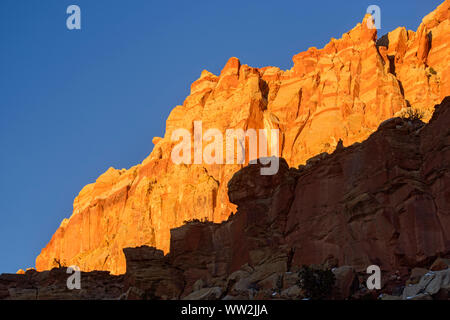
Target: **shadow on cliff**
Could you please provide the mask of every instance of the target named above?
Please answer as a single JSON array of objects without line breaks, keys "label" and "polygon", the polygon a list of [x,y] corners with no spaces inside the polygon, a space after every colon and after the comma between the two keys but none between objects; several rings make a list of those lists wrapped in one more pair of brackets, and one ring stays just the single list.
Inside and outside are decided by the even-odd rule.
[{"label": "shadow on cliff", "polygon": [[[378,265],[385,273],[404,280],[414,267],[429,267],[434,260],[440,257],[449,257],[450,247],[450,142],[450,96],[438,105],[430,122],[426,124],[417,119],[395,118],[384,121],[366,141],[344,148],[341,143],[332,154],[320,154],[308,160],[305,166],[290,169],[285,159],[279,158],[279,172],[270,176],[260,175],[261,163],[249,165],[234,174],[228,185],[229,200],[238,206],[236,214],[223,223],[192,221],[171,231],[170,253],[164,256],[161,250],[146,247],[124,249],[127,262],[127,272],[136,273],[143,261],[164,278],[174,273],[183,288],[181,296],[205,288],[217,288],[217,298],[228,296],[241,276],[247,279],[248,285],[260,289],[268,287],[281,294],[284,279],[281,274],[297,272],[302,265],[319,265],[325,268],[348,266],[356,272],[364,272],[369,265]],[[216,294],[210,290],[208,294]]]},{"label": "shadow on cliff", "polygon": [[[379,292],[364,292],[365,269],[371,265],[379,265],[386,280],[382,289],[392,295],[413,274],[425,276],[427,269],[416,269],[425,267],[434,270],[445,270],[450,264],[450,227],[450,96],[437,106],[430,122],[426,124],[414,119],[394,118],[387,120],[364,142],[345,147],[340,143],[332,154],[319,154],[297,168],[290,168],[283,158],[279,158],[279,170],[273,175],[260,175],[261,163],[249,165],[236,172],[228,184],[229,201],[237,205],[237,212],[222,223],[191,221],[182,226],[171,230],[170,251],[166,256],[162,251],[152,247],[125,248],[126,275],[113,276],[106,272],[81,273],[86,282],[83,290],[75,293],[65,288],[65,268],[41,272],[30,270],[22,275],[0,275],[0,299],[48,297],[66,299],[75,298],[172,299],[270,299],[274,298],[297,299],[305,297],[299,286],[299,272],[304,264],[315,268],[332,270],[336,278],[335,299],[360,298],[367,295],[375,299]],[[106,283],[102,290],[98,289],[98,281]]]}]

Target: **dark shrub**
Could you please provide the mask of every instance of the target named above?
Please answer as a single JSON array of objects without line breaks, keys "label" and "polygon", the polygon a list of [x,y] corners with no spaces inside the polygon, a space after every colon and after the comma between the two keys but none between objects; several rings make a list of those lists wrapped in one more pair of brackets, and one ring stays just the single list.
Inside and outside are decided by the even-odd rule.
[{"label": "dark shrub", "polygon": [[404,111],[402,112],[401,116],[402,118],[410,121],[421,120],[422,120],[424,116],[424,112],[418,109],[409,107]]},{"label": "dark shrub", "polygon": [[314,269],[307,266],[303,266],[299,272],[299,278],[298,283],[299,287],[303,290],[308,298],[315,300],[325,299],[329,299],[335,282],[335,276],[331,270],[326,270]]}]

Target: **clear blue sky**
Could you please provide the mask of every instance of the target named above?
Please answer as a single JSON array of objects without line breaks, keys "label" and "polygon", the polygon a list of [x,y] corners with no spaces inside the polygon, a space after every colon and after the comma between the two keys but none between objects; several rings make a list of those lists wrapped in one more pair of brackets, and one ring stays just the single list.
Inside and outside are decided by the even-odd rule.
[{"label": "clear blue sky", "polygon": [[[296,1],[229,0],[225,1],[71,0],[0,0],[0,9],[0,272],[15,272],[19,269],[34,266],[35,258],[47,243],[63,218],[71,216],[73,199],[85,184],[91,183],[109,167],[126,168],[141,162],[152,149],[152,136],[163,136],[166,118],[173,107],[182,103],[193,81],[197,79],[204,68],[217,75],[229,57],[236,56],[244,63],[256,67],[273,65],[286,69],[291,68],[293,55],[311,46],[322,47],[333,37],[338,38],[361,21],[369,4],[378,4],[383,12],[381,35],[401,25],[416,30],[423,16],[434,9],[442,0],[352,1]],[[69,31],[66,27],[66,8],[71,4],[80,5],[82,13],[82,31]]]}]

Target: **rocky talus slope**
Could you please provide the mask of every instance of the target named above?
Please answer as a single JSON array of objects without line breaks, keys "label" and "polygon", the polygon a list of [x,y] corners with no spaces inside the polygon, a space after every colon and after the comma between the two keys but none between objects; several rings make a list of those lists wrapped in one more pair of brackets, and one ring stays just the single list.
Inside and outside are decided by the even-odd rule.
[{"label": "rocky talus slope", "polygon": [[[40,272],[29,270],[24,274],[0,275],[0,299],[65,299],[80,298],[93,299],[298,299],[306,296],[299,284],[299,268],[304,264],[323,269],[332,269],[336,279],[330,298],[339,299],[353,298],[414,299],[449,299],[450,289],[450,96],[437,107],[430,122],[426,124],[417,119],[393,118],[386,121],[365,141],[311,158],[303,166],[291,167],[281,158],[279,172],[271,176],[260,175],[261,164],[251,164],[236,172],[228,183],[228,195],[231,202],[237,206],[237,212],[222,223],[192,221],[171,231],[169,255],[155,248],[146,246],[123,249],[126,260],[126,274],[118,276],[98,271],[83,273],[81,278],[82,290],[68,290],[65,282],[68,276],[63,268]],[[366,268],[374,263],[382,269],[382,290],[369,291],[365,286]]]},{"label": "rocky talus slope", "polygon": [[[427,121],[432,113],[432,107],[450,93],[450,0],[446,0],[434,11],[425,17],[416,32],[399,28],[378,39],[376,30],[368,27],[369,17],[338,39],[333,39],[322,49],[311,48],[293,57],[293,68],[285,71],[275,67],[254,68],[241,64],[237,58],[231,58],[218,76],[204,70],[191,87],[191,92],[182,105],[174,107],[167,120],[165,137],[155,137],[153,151],[143,162],[127,170],[110,169],[99,177],[96,182],[85,186],[74,200],[73,213],[69,219],[65,219],[36,260],[37,271],[48,270],[57,265],[78,265],[83,271],[107,270],[115,274],[125,274],[127,264],[122,248],[146,245],[168,252],[171,240],[171,229],[181,226],[185,220],[202,219],[217,222],[225,221],[236,209],[239,199],[229,199],[228,181],[245,165],[176,165],[171,160],[171,152],[175,144],[170,138],[175,129],[184,128],[193,133],[193,121],[202,121],[204,130],[216,128],[223,132],[227,129],[280,129],[281,155],[289,166],[297,167],[311,157],[324,152],[334,152],[341,138],[345,147],[365,140],[381,123],[408,108],[421,109]],[[341,158],[348,153],[336,154],[336,163],[324,160],[321,171],[298,172],[300,179],[311,186],[309,193],[295,195],[287,191],[285,197],[291,195],[292,207],[286,207],[287,243],[301,239],[292,261],[314,261],[333,251],[340,262],[362,265],[375,255],[384,263],[396,266],[398,257],[415,261],[427,258],[430,252],[446,248],[441,229],[442,221],[448,221],[447,211],[439,209],[442,203],[432,199],[440,192],[446,192],[440,187],[431,188],[419,173],[438,160],[426,153],[416,153],[406,124],[403,129],[387,131],[381,144],[372,146],[374,152],[367,156],[360,147],[352,147],[354,159]],[[383,145],[391,138],[390,133],[404,130],[405,134],[398,147],[392,146],[387,155]],[[420,206],[420,212],[430,212],[430,219],[424,219],[420,213],[414,213],[408,206]],[[411,155],[398,163],[400,149]],[[433,232],[429,236],[419,227],[423,222]],[[404,225],[410,231],[398,234],[399,225]],[[409,193],[412,186],[424,194]],[[355,241],[356,251],[349,243],[350,238]],[[389,250],[384,251],[386,241],[390,243]],[[406,151],[402,149],[403,144],[410,146]],[[406,214],[396,216],[400,209]],[[300,180],[291,175],[288,180]],[[344,222],[351,224],[351,232]],[[367,143],[376,143],[374,138]],[[294,183],[285,188],[294,188]]]}]

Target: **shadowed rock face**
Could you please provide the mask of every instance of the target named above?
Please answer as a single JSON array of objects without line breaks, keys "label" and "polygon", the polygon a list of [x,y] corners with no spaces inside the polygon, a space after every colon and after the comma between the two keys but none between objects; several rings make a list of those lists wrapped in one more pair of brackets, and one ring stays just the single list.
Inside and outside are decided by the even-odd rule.
[{"label": "shadowed rock face", "polygon": [[[418,283],[421,277],[438,278],[426,298],[436,295],[444,299],[448,298],[449,260],[440,257],[450,257],[450,97],[447,97],[437,108],[428,125],[416,120],[393,118],[383,123],[366,141],[313,158],[298,168],[290,168],[285,160],[281,158],[279,172],[271,177],[260,175],[261,163],[249,165],[236,172],[228,184],[229,199],[237,206],[237,213],[222,223],[192,221],[171,231],[170,253],[166,255],[160,250],[147,246],[124,249],[127,270],[125,275],[113,276],[105,272],[83,273],[84,290],[69,292],[65,286],[65,269],[39,272],[32,270],[20,275],[0,275],[0,298],[25,299],[109,299],[113,298],[134,299],[233,299],[300,298],[302,294],[297,284],[297,272],[301,265],[320,265],[324,267],[340,267],[333,271],[337,279],[333,298],[361,297],[354,292],[359,288],[357,272],[364,272],[370,264],[380,265],[384,275],[384,290],[390,294],[396,284],[406,280],[412,269],[409,283]],[[403,296],[410,297],[421,288],[403,292]],[[431,266],[432,273],[420,268]]]},{"label": "shadowed rock face", "polygon": [[[237,214],[222,224],[191,223],[172,231],[170,260],[179,268],[188,265],[197,270],[208,267],[204,272],[210,277],[222,278],[247,264],[257,270],[260,266],[264,270],[274,268],[281,272],[303,265],[334,263],[338,265],[350,265],[358,271],[364,271],[369,265],[378,264],[383,271],[392,272],[418,266],[428,266],[437,256],[450,254],[450,125],[450,96],[438,107],[428,126],[421,122],[394,118],[382,124],[376,133],[372,134],[367,141],[308,161],[308,165],[289,169],[286,162],[281,158],[279,174],[272,176],[260,176],[259,165],[249,165],[235,174],[228,184],[230,200],[238,206]],[[198,276],[187,271],[187,284],[194,283]]]},{"label": "shadowed rock face", "polygon": [[449,191],[450,175],[450,128],[448,124],[450,117],[450,101],[448,97],[437,110],[429,125],[425,126],[419,121],[413,122],[395,118],[385,123],[365,142],[334,153],[308,168],[301,169],[298,175],[294,198],[288,214],[285,230],[286,240],[295,251],[292,263],[320,263],[331,256],[344,265],[351,265],[361,270],[372,264],[377,264],[386,269],[394,270],[402,266],[427,265],[436,255],[448,253],[450,249],[450,195]]},{"label": "shadowed rock face", "polygon": [[[237,58],[230,58],[219,76],[203,71],[199,79],[192,84],[190,94],[182,105],[174,108],[167,120],[164,138],[154,137],[154,150],[143,162],[127,170],[110,169],[99,177],[96,182],[83,188],[74,201],[74,210],[70,219],[65,219],[36,260],[36,270],[47,270],[59,264],[64,266],[77,265],[83,270],[108,270],[115,274],[125,273],[126,263],[122,248],[148,245],[168,252],[171,239],[170,229],[181,226],[185,220],[204,219],[218,223],[227,219],[237,208],[228,197],[228,182],[244,165],[174,165],[170,156],[175,143],[170,139],[174,130],[184,128],[193,133],[193,121],[202,120],[204,133],[208,128],[227,129],[280,129],[281,155],[289,166],[296,167],[314,155],[335,150],[341,138],[345,147],[364,140],[385,120],[394,116],[410,105],[425,112],[427,121],[431,115],[433,106],[450,94],[449,0],[447,0],[433,12],[426,16],[416,32],[398,28],[385,36],[386,41],[377,41],[376,30],[367,28],[367,18],[339,39],[333,39],[322,49],[312,48],[293,57],[293,68],[285,71],[275,67],[254,68],[241,64]],[[398,259],[425,260],[432,245],[443,246],[438,232],[430,239],[415,232],[424,212],[435,212],[433,219],[425,221],[432,227],[448,218],[437,209],[446,204],[432,199],[444,190],[426,179],[439,179],[426,175],[427,167],[434,165],[433,149],[417,151],[413,148],[427,140],[410,137],[405,126],[403,138],[389,150],[384,150],[384,144],[395,130],[387,126],[385,139],[379,144],[372,138],[367,152],[356,147],[352,160],[338,154],[333,164],[326,159],[320,172],[298,173],[309,189],[295,189],[295,201],[290,208],[279,207],[287,221],[288,242],[296,243],[293,261],[322,259],[330,252],[338,253],[337,259],[365,265],[373,255],[382,257],[384,263],[396,265]],[[395,254],[380,251],[389,240],[392,246],[403,243]],[[410,235],[398,235],[396,227],[409,222]],[[230,194],[239,201],[252,196],[239,194],[250,191],[235,190]],[[351,247],[340,247],[344,237],[355,242]],[[421,209],[415,213],[409,206],[411,201],[420,203]],[[384,170],[378,158],[386,155],[385,165],[392,165]],[[423,193],[404,194],[412,186]],[[302,232],[309,234],[308,245],[304,246],[305,238],[299,237]],[[411,156],[399,161],[402,151]],[[382,201],[392,201],[391,205],[377,206]],[[367,187],[361,183],[364,179],[372,182]],[[361,233],[372,234],[370,238],[361,238]],[[420,244],[410,239],[428,239]],[[367,254],[351,256],[353,251]],[[374,189],[387,188],[375,194]],[[267,204],[257,202],[258,208]],[[321,247],[323,251],[316,251],[315,246]],[[405,143],[411,147],[403,151]]]}]

